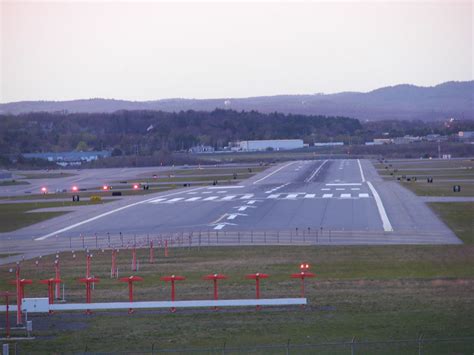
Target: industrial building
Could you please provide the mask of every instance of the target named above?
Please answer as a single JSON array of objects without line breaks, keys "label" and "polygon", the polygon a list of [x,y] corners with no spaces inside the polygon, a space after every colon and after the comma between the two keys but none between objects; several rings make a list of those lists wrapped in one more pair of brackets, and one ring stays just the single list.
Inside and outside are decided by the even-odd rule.
[{"label": "industrial building", "polygon": [[245,151],[254,151],[277,150],[287,150],[303,148],[304,146],[303,140],[299,139],[283,139],[281,140],[256,140],[240,141],[238,145],[240,150]]}]

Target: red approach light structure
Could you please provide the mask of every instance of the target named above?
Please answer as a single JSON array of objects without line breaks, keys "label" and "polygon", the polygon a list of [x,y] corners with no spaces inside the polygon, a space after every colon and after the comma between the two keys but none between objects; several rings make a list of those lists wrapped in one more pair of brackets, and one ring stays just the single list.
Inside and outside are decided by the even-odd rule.
[{"label": "red approach light structure", "polygon": [[[121,278],[118,280],[121,282],[127,282],[129,287],[129,302],[132,303],[133,301],[133,282],[139,281],[143,281],[143,278],[138,276],[133,276]],[[133,313],[133,309],[131,308],[130,307],[128,312],[129,314]]]},{"label": "red approach light structure", "polygon": [[310,268],[310,264],[308,263],[301,263],[300,266],[300,270],[303,271],[308,271]]},{"label": "red approach light structure", "polygon": [[[48,286],[48,296],[49,304],[54,304],[54,285],[57,285],[61,283],[62,282],[61,279],[57,278],[52,278],[48,279],[40,280],[39,282]],[[51,310],[50,309],[49,314],[51,314],[54,312]]]},{"label": "red approach light structure", "polygon": [[[214,298],[214,300],[218,300],[218,286],[217,281],[223,279],[227,279],[227,276],[222,274],[211,274],[203,277],[204,280],[213,280]],[[218,310],[218,307],[216,306],[215,305],[214,310]]]},{"label": "red approach light structure", "polygon": [[167,257],[168,257],[168,240],[165,240],[164,243],[164,256]]},{"label": "red approach light structure", "polygon": [[297,278],[301,279],[301,297],[304,298],[305,296],[305,278],[312,278],[317,276],[314,273],[306,271],[301,271],[301,272],[293,274],[291,274],[291,278]]},{"label": "red approach light structure", "polygon": [[17,325],[21,325],[22,323],[22,314],[21,310],[22,300],[24,298],[25,294],[24,289],[25,285],[30,284],[32,284],[32,280],[28,279],[21,279],[20,276],[20,268],[19,264],[17,264],[16,273],[16,279],[11,281],[10,280],[10,284],[16,285],[17,307]]},{"label": "red approach light structure", "polygon": [[5,299],[6,313],[6,320],[5,324],[6,334],[6,338],[9,338],[10,336],[10,329],[9,310],[9,300],[10,296],[13,296],[13,294],[7,291],[5,292],[0,292],[0,297],[2,297]]},{"label": "red approach light structure", "polygon": [[[171,301],[175,302],[175,281],[185,280],[185,277],[181,276],[173,275],[169,276],[165,276],[160,278],[160,280],[167,282],[171,282],[171,288],[172,286],[171,293]],[[171,308],[171,312],[175,312],[177,308],[173,307]]]},{"label": "red approach light structure", "polygon": [[[85,278],[80,278],[78,281],[81,283],[85,283],[86,285],[86,303],[91,303],[91,284],[100,282],[99,278],[91,277],[87,277]],[[90,309],[87,309],[85,313],[87,314],[91,314],[92,313]]]},{"label": "red approach light structure", "polygon": [[[250,274],[246,275],[246,278],[249,279],[254,279],[256,282],[256,299],[260,299],[260,279],[264,279],[269,277],[269,275],[267,274],[260,273],[256,273],[254,274]],[[257,311],[258,310],[262,307],[258,305],[256,307]]]}]

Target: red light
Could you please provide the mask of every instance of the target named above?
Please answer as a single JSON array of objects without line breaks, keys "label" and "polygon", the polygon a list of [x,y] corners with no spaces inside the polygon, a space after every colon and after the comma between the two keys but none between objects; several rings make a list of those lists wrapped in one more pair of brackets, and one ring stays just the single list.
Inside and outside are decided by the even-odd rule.
[{"label": "red light", "polygon": [[310,266],[308,263],[302,263],[301,265],[300,263],[300,268],[302,271],[309,270]]},{"label": "red light", "polygon": [[103,190],[107,190],[110,188],[106,185],[104,185],[103,188]]},{"label": "red light", "polygon": [[133,189],[138,189],[139,188],[138,184],[134,184],[133,187]]},{"label": "red light", "polygon": [[41,190],[44,194],[45,193],[47,192],[47,188],[46,187],[42,187]]},{"label": "red light", "polygon": [[77,190],[78,192],[78,187],[77,186],[73,186],[72,189],[72,191],[76,192]]}]

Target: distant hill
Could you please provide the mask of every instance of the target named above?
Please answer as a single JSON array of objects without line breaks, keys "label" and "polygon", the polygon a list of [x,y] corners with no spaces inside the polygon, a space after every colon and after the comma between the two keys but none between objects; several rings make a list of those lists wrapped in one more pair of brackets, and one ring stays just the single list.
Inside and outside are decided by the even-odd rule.
[{"label": "distant hill", "polygon": [[453,117],[459,119],[474,119],[474,80],[463,82],[447,82],[431,87],[422,87],[405,84],[377,89],[366,93],[356,92],[345,92],[333,94],[295,95],[283,95],[242,98],[198,99],[167,99],[151,101],[131,101],[107,99],[98,99],[63,101],[28,101],[0,104],[0,113],[7,113],[16,114],[41,111],[52,112],[60,111],[97,113],[98,112],[112,112],[120,110],[159,110],[169,112],[187,110],[211,111],[218,108],[249,111],[254,110],[266,113],[273,112],[313,115],[342,116],[357,118],[363,120],[407,119],[419,119],[427,121],[439,120]]}]

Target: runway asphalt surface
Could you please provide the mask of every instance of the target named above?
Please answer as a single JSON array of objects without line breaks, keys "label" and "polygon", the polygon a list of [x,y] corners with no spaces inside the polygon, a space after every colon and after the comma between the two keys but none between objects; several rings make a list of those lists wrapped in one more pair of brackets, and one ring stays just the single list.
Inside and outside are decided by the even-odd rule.
[{"label": "runway asphalt surface", "polygon": [[395,182],[382,181],[369,160],[312,160],[288,162],[280,164],[236,185],[187,188],[143,196],[133,196],[103,205],[82,207],[76,211],[11,233],[0,234],[1,241],[0,253],[20,252],[29,255],[86,246],[93,248],[97,242],[100,247],[117,246],[125,239],[128,244],[133,241],[149,238],[161,241],[168,235],[181,235],[189,242],[196,243],[198,234],[200,243],[221,244],[244,244],[259,243],[288,244],[292,243],[309,244],[457,244],[461,242],[433,213],[421,199]]}]

